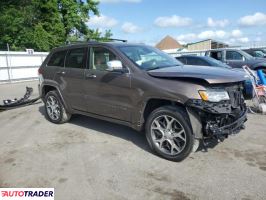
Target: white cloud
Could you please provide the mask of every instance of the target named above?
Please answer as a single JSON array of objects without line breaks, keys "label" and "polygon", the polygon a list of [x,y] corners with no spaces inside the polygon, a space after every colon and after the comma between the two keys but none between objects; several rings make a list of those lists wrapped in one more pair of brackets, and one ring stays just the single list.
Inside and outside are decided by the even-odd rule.
[{"label": "white cloud", "polygon": [[236,29],[232,31],[231,35],[234,37],[241,37],[243,34],[241,30],[237,29]]},{"label": "white cloud", "polygon": [[125,22],[122,26],[122,28],[123,32],[128,33],[136,33],[141,31],[141,28],[136,25],[132,24],[134,23],[129,22]]},{"label": "white cloud", "polygon": [[104,3],[119,3],[123,2],[128,3],[139,3],[143,0],[99,0],[99,2]]},{"label": "white cloud", "polygon": [[242,43],[248,43],[249,42],[249,38],[247,37],[241,37],[243,38],[238,38],[237,40]]},{"label": "white cloud", "polygon": [[206,39],[217,38],[221,39],[226,38],[224,37],[228,34],[224,31],[220,30],[216,31],[208,30],[209,31],[204,31],[199,34],[198,37],[200,39]]},{"label": "white cloud", "polygon": [[266,25],[266,14],[258,12],[252,15],[248,15],[241,18],[240,19],[239,21],[240,25],[247,26],[253,26],[262,25]]},{"label": "white cloud", "polygon": [[210,17],[207,19],[207,25],[210,27],[222,27],[222,28],[228,25],[229,24],[229,20],[225,19],[221,20],[215,20]]},{"label": "white cloud", "polygon": [[192,23],[192,19],[187,17],[182,17],[175,15],[171,15],[173,16],[167,16],[159,17],[155,19],[154,24],[160,27],[181,27],[190,25]]},{"label": "white cloud", "polygon": [[113,27],[118,24],[118,21],[115,19],[114,18],[103,15],[99,16],[94,16],[89,19],[87,23],[88,26],[92,26],[105,28],[109,28]]},{"label": "white cloud", "polygon": [[222,39],[223,37],[224,39],[227,34],[225,31],[219,30],[220,31],[215,31],[215,37],[220,38]]},{"label": "white cloud", "polygon": [[237,45],[242,44],[246,44],[251,42],[252,41],[259,42],[263,39],[259,36],[257,36],[253,38],[252,39],[246,36],[241,30],[237,29],[228,32],[221,30],[214,31],[216,30],[210,30],[199,32],[198,34],[194,33],[181,34],[175,37],[179,43],[184,44],[193,42],[201,40],[210,39],[218,40],[219,41],[234,45],[237,44]]},{"label": "white cloud", "polygon": [[186,34],[182,34],[177,36],[176,39],[180,44],[185,44],[195,40],[197,40],[197,35],[194,33],[190,33]]},{"label": "white cloud", "polygon": [[247,37],[242,37],[240,38],[230,38],[230,40],[226,41],[228,43],[232,45],[246,44],[246,43],[250,42],[250,39]]},{"label": "white cloud", "polygon": [[259,42],[263,40],[262,39],[261,37],[256,37],[255,40],[255,42]]}]

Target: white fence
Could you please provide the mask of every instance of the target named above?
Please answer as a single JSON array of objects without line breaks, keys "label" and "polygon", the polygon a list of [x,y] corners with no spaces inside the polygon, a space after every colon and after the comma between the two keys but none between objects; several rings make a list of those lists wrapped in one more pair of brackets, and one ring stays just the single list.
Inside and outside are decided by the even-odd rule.
[{"label": "white fence", "polygon": [[47,52],[35,52],[31,53],[25,52],[1,51],[0,51],[0,83],[26,80],[37,79],[38,77],[38,69],[48,54]]}]

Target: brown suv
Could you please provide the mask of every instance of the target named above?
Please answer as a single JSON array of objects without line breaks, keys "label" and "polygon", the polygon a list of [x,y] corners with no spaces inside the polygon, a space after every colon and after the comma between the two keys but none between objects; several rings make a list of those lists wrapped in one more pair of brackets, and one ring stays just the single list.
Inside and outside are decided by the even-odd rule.
[{"label": "brown suv", "polygon": [[148,143],[157,154],[169,160],[180,161],[187,157],[191,151],[196,150],[200,142],[207,138],[224,138],[240,130],[246,120],[246,107],[244,101],[245,92],[243,86],[244,77],[242,73],[230,69],[192,66],[187,67],[172,57],[155,48],[140,44],[87,42],[60,47],[52,50],[43,63],[39,70],[40,78],[40,92],[44,102],[47,118],[53,123],[63,123],[68,121],[72,114],[82,114],[129,126],[138,131],[145,130]]}]

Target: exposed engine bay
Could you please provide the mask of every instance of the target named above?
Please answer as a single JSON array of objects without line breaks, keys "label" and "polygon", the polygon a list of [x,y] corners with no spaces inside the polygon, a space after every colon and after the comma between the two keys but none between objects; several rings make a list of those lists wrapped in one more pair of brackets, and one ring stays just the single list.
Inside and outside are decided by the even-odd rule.
[{"label": "exposed engine bay", "polygon": [[235,134],[239,131],[244,128],[244,122],[248,120],[246,116],[247,112],[247,108],[244,101],[245,99],[243,91],[244,89],[242,82],[237,84],[230,85],[222,87],[228,92],[230,100],[225,100],[218,102],[210,102],[202,100],[195,100],[195,99],[187,101],[187,106],[193,109],[198,116],[200,120],[202,127],[202,139],[208,138],[212,138],[223,139],[227,137],[231,134]]}]

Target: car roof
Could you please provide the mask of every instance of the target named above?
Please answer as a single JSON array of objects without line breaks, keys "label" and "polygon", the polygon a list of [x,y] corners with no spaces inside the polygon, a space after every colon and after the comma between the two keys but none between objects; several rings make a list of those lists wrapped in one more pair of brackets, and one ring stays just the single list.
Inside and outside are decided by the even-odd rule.
[{"label": "car roof", "polygon": [[192,55],[183,55],[175,58],[181,58],[179,57],[183,58],[181,57],[192,58],[199,58],[206,59],[206,56],[202,56]]},{"label": "car roof", "polygon": [[207,52],[210,51],[220,51],[227,50],[238,51],[242,51],[240,49],[226,48],[220,48],[218,49],[213,49],[207,50]]},{"label": "car roof", "polygon": [[258,50],[264,50],[264,48],[249,48],[245,49],[242,50],[246,51],[248,50],[252,51],[255,50],[253,51]]}]

